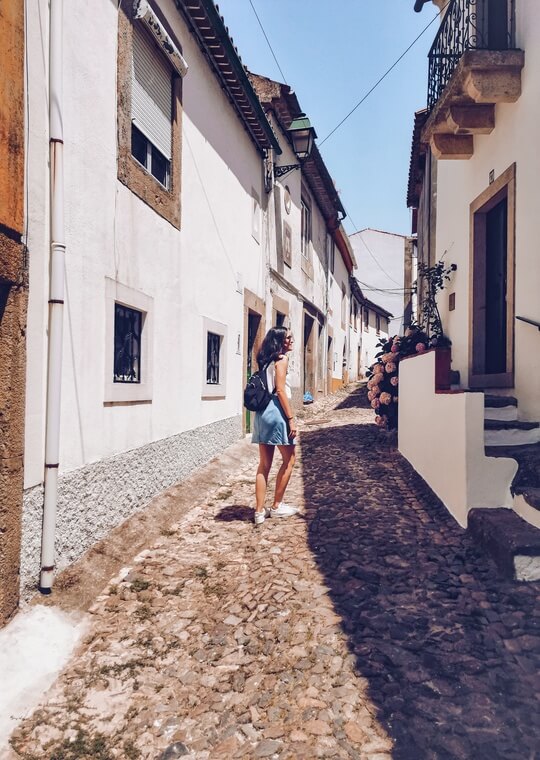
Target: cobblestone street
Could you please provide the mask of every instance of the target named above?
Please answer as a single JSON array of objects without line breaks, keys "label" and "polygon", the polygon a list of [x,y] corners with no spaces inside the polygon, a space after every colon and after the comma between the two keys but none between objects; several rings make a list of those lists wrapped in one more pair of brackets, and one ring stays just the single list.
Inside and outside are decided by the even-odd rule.
[{"label": "cobblestone street", "polygon": [[241,467],[201,506],[197,506],[134,559],[122,575],[112,580],[93,605],[89,635],[38,710],[21,724],[13,739],[14,757],[30,760],[134,758],[211,760],[241,758],[356,758],[364,760],[481,759],[535,760],[540,744],[540,714],[538,708],[540,621],[537,585],[505,582],[394,448],[392,437],[377,430],[361,390],[342,392],[313,406],[302,421],[299,459],[286,499],[302,508],[300,516],[285,520],[271,519],[256,529],[253,524],[253,483],[257,447],[249,450]]}]

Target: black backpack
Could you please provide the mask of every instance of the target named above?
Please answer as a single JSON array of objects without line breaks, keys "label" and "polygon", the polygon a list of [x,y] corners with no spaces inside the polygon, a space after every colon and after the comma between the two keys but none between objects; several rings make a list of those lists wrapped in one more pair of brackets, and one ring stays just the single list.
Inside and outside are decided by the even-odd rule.
[{"label": "black backpack", "polygon": [[271,394],[268,388],[266,371],[269,365],[266,365],[264,368],[252,374],[248,381],[244,390],[244,407],[250,411],[257,412],[261,412],[265,410],[271,398]]}]

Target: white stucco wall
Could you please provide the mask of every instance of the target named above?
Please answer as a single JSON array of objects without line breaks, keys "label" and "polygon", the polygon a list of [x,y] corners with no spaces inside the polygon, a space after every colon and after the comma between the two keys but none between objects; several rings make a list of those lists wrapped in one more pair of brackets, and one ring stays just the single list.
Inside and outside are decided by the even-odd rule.
[{"label": "white stucco wall", "polygon": [[[522,74],[522,94],[516,103],[497,105],[495,111],[495,130],[489,135],[474,136],[474,155],[467,161],[439,161],[437,168],[437,210],[436,248],[438,260],[445,254],[445,261],[459,266],[451,284],[438,300],[445,330],[452,340],[453,368],[461,371],[462,383],[467,384],[469,359],[469,283],[470,271],[469,204],[488,187],[490,170],[497,177],[516,162],[515,314],[540,321],[540,267],[538,261],[538,177],[540,173],[540,155],[536,149],[540,119],[540,18],[535,0],[518,0],[516,8],[517,46],[525,51],[525,64]],[[535,327],[515,321],[515,393],[518,397],[520,419],[540,420],[540,335]],[[448,311],[448,292],[456,293],[455,311]]]},{"label": "white stucco wall", "polygon": [[[266,200],[262,185],[262,160],[171,1],[161,3],[190,67],[183,83],[181,231],[161,217],[117,180],[117,5],[100,0],[90,5],[81,1],[64,4],[64,91],[66,292],[63,351],[59,523],[75,531],[58,564],[72,559],[102,535],[100,520],[86,526],[86,519],[111,472],[122,485],[103,523],[110,527],[164,488],[201,463],[201,451],[209,458],[222,448],[241,434],[242,391],[243,299],[237,283],[264,299],[268,237],[264,225]],[[30,255],[30,287],[27,342],[27,406],[25,452],[26,511],[23,556],[29,551],[35,572],[35,536],[40,534],[40,513],[35,501],[43,476],[43,459],[49,246],[48,241],[48,159],[46,51],[48,47],[48,4],[43,0],[28,18],[29,109],[28,114],[28,243]],[[106,278],[151,299],[153,396],[143,403],[106,404]],[[225,399],[203,400],[205,348],[204,319],[219,323],[226,329]],[[252,235],[252,190],[258,194],[263,208],[259,243]],[[141,469],[137,469],[134,488],[128,483],[135,459],[127,452],[140,452]],[[175,467],[167,455],[154,456],[152,451],[173,451],[183,459]],[[100,478],[87,474],[94,467]],[[189,456],[188,438],[195,457]],[[86,486],[73,490],[74,482]]]},{"label": "white stucco wall", "polygon": [[482,393],[435,393],[435,351],[402,360],[399,365],[399,411],[398,444],[399,450],[434,491],[462,527],[466,527],[468,510],[479,507],[512,507],[510,485],[517,470],[517,462],[512,459],[486,457],[484,453],[484,397]]},{"label": "white stucco wall", "polygon": [[374,310],[370,308],[369,313],[369,323],[367,331],[362,318],[362,364],[364,373],[375,361],[376,355],[381,349],[378,345],[381,339],[388,339],[388,320],[384,317],[380,316],[380,330],[377,334],[376,323],[376,314]]},{"label": "white stucco wall", "polygon": [[382,307],[393,315],[389,328],[389,334],[403,334],[403,319],[404,301],[403,297],[404,279],[404,249],[406,236],[368,228],[351,235],[350,239],[357,262],[357,267],[354,272],[366,297]]},{"label": "white stucco wall", "polygon": [[[349,347],[347,343],[347,336],[349,320],[349,307],[350,297],[349,274],[339,250],[335,245],[334,272],[329,274],[329,306],[331,311],[328,317],[328,322],[333,331],[332,379],[342,380],[344,371],[349,367]],[[344,307],[345,321],[342,323],[342,288],[345,288],[345,303]],[[345,356],[345,365],[342,363]]]}]

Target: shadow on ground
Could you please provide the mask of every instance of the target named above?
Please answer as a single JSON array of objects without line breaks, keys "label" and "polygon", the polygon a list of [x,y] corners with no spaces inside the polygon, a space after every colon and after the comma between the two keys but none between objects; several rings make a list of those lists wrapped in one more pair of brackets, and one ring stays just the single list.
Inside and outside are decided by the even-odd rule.
[{"label": "shadow on ground", "polygon": [[[347,425],[302,433],[302,463],[310,547],[325,579],[357,663],[358,673],[368,679],[370,696],[379,711],[379,717],[395,742],[394,760],[508,759],[533,760],[540,745],[540,716],[534,694],[538,687],[540,614],[537,603],[538,584],[516,584],[500,579],[494,566],[480,552],[419,477],[374,425]],[[355,391],[349,402],[359,402],[362,394]],[[326,462],[322,478],[320,461]]]},{"label": "shadow on ground", "polygon": [[371,405],[367,397],[367,385],[362,385],[353,391],[341,402],[335,407],[336,410],[340,410],[350,408],[371,408]]}]

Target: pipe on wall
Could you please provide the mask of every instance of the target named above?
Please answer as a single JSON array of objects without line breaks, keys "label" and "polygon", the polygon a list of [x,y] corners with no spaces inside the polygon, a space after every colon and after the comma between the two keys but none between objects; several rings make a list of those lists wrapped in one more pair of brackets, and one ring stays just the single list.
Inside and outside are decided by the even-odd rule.
[{"label": "pipe on wall", "polygon": [[48,361],[47,368],[44,500],[41,554],[41,567],[39,588],[42,593],[50,593],[54,576],[56,519],[59,461],[62,356],[65,261],[63,155],[63,39],[63,0],[50,0],[49,55],[49,131],[50,153],[50,264],[49,297]]}]

